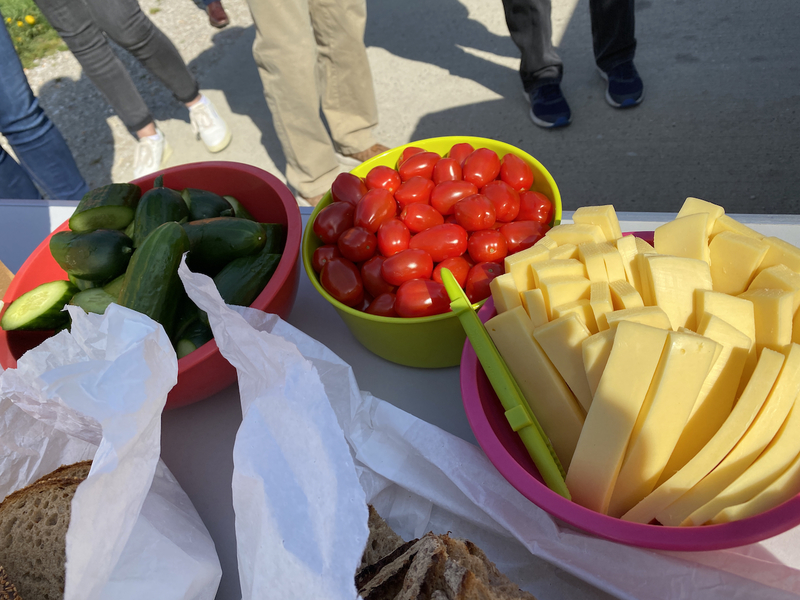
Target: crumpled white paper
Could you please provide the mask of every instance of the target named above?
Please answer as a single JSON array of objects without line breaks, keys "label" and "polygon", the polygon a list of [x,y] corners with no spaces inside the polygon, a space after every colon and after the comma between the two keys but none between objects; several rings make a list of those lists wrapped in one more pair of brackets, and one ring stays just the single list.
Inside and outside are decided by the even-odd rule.
[{"label": "crumpled white paper", "polygon": [[71,331],[58,333],[20,358],[17,368],[0,373],[0,498],[62,465],[93,458],[90,475],[75,491],[66,543],[67,562],[65,600],[126,599],[213,599],[221,577],[221,568],[211,537],[179,484],[160,460],[161,415],[167,395],[177,381],[177,357],[162,327],[140,313],[112,304],[104,315],[85,314],[79,307],[68,307],[72,320]]},{"label": "crumpled white paper", "polygon": [[[354,598],[351,581],[366,538],[364,500],[370,502],[406,541],[432,531],[473,540],[516,584],[546,600],[536,576],[542,572],[542,559],[621,599],[654,600],[695,598],[729,600],[782,600],[800,595],[800,528],[760,543],[731,550],[697,553],[649,551],[606,541],[563,526],[522,496],[502,477],[479,448],[360,390],[350,367],[326,347],[277,317],[249,309],[224,307],[210,279],[181,267],[180,272],[191,298],[207,311],[221,352],[237,366],[244,418],[236,441],[233,486],[240,574],[244,599]],[[321,381],[340,430],[334,431],[317,382]],[[350,470],[354,468],[363,493],[355,489]],[[317,594],[327,583],[329,594]],[[342,446],[346,439],[349,457]]]}]

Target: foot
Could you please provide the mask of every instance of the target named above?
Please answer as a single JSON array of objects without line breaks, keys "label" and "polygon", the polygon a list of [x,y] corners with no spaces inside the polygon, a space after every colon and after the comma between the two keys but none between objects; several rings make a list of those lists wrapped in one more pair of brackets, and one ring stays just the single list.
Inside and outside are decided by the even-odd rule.
[{"label": "foot", "polygon": [[217,112],[214,106],[208,98],[201,94],[201,100],[189,108],[191,125],[197,138],[201,139],[209,151],[213,153],[219,152],[228,146],[232,137],[231,130]]},{"label": "foot", "polygon": [[222,5],[220,0],[215,0],[206,6],[206,11],[208,15],[210,25],[216,28],[223,28],[229,24],[229,19]]},{"label": "foot", "polygon": [[389,148],[381,144],[375,144],[372,146],[362,151],[351,154],[343,155],[358,162],[363,162],[380,154],[389,150]]},{"label": "foot", "polygon": [[147,136],[140,138],[136,149],[134,161],[134,178],[137,179],[153,173],[163,168],[172,153],[172,150],[161,130],[156,127],[156,135],[152,136]]},{"label": "foot", "polygon": [[629,108],[637,105],[641,103],[643,99],[643,83],[632,61],[629,61],[617,66],[606,72],[598,69],[601,76],[607,83],[607,88],[605,97],[607,102],[614,108]]},{"label": "foot", "polygon": [[552,128],[565,127],[571,123],[571,112],[558,83],[547,83],[534,89],[529,96],[531,106],[530,115],[531,120],[537,125],[544,128]]}]

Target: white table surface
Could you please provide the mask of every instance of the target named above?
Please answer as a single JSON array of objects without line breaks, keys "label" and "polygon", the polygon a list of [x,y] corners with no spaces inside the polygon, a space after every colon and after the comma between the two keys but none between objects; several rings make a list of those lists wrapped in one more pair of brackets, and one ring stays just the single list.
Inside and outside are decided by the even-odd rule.
[{"label": "white table surface", "polygon": [[[162,457],[191,499],[215,542],[224,574],[217,595],[217,600],[234,600],[240,598],[231,492],[232,453],[235,436],[241,420],[238,388],[234,385],[211,397],[195,404],[165,412],[162,419]],[[360,388],[474,444],[475,440],[462,407],[457,367],[431,370],[404,367],[385,361],[363,348],[353,337],[331,305],[316,292],[302,269],[297,299],[288,322],[323,343],[351,365]],[[67,218],[76,204],[71,202],[19,201],[0,200],[0,259],[15,272],[27,256],[45,236]],[[541,560],[541,587],[535,595],[543,600],[574,598],[604,599],[610,596]],[[774,235],[800,246],[800,216],[731,215],[765,235]],[[647,231],[674,217],[673,213],[619,213],[623,231]],[[312,209],[302,208],[303,222],[307,220]],[[568,221],[572,213],[564,213],[564,220]]]}]

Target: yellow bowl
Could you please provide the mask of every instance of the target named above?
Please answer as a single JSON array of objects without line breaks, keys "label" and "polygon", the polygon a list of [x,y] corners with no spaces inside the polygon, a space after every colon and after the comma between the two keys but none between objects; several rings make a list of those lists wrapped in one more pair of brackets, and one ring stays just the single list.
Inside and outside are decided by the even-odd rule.
[{"label": "yellow bowl", "polygon": [[[313,223],[319,212],[333,201],[329,190],[314,210],[307,223],[302,244],[302,257],[305,270],[311,282],[320,294],[333,305],[349,329],[361,344],[375,354],[389,361],[406,366],[426,368],[439,368],[457,366],[460,361],[462,349],[466,336],[456,315],[451,312],[427,317],[409,318],[375,316],[347,306],[333,298],[322,286],[311,262],[314,251],[323,243],[313,231]],[[351,173],[364,178],[373,167],[383,165],[395,168],[399,157],[406,147],[413,146],[445,155],[455,143],[467,142],[476,148],[483,147],[494,150],[501,158],[508,153],[513,153],[523,159],[533,170],[535,177],[532,189],[544,193],[552,200],[554,207],[554,225],[560,222],[562,210],[560,193],[552,176],[534,157],[507,143],[479,137],[449,136],[417,141],[392,149],[372,158],[353,169]]]}]

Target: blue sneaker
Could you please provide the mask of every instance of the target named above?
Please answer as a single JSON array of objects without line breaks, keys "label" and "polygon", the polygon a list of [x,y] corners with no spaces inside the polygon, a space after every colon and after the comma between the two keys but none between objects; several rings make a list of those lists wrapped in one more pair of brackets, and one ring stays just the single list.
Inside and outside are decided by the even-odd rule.
[{"label": "blue sneaker", "polygon": [[643,99],[643,83],[632,61],[629,61],[617,66],[606,72],[598,69],[601,76],[607,83],[607,88],[605,97],[607,102],[614,108],[627,108],[635,106],[641,103]]},{"label": "blue sneaker", "polygon": [[569,125],[571,121],[571,112],[558,83],[552,83],[537,87],[531,92],[529,98],[531,106],[530,117],[535,124],[544,128],[550,128],[563,127]]}]

